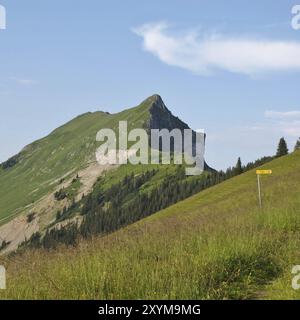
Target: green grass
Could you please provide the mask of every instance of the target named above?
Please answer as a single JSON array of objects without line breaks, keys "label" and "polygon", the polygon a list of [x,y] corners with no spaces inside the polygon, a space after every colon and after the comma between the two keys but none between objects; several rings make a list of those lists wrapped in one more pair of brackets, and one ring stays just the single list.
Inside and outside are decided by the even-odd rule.
[{"label": "green grass", "polygon": [[149,191],[153,187],[159,185],[166,177],[171,175],[175,173],[178,166],[173,164],[167,165],[156,165],[152,164],[146,165],[141,164],[139,165],[134,165],[130,164],[123,165],[119,167],[114,170],[110,170],[103,175],[104,176],[99,177],[99,181],[96,183],[95,188],[99,186],[102,190],[106,190],[115,184],[119,183],[121,181],[127,176],[133,174],[137,176],[148,171],[154,170],[158,172],[142,187],[140,191],[146,190]]},{"label": "green grass", "polygon": [[115,114],[109,114],[102,112],[86,113],[76,118],[64,125],[58,128],[46,137],[35,142],[23,149],[20,155],[20,161],[14,167],[4,170],[0,165],[0,225],[7,222],[17,215],[24,211],[24,209],[58,187],[55,181],[66,175],[69,177],[83,168],[91,161],[96,161],[95,156],[95,152],[97,147],[96,136],[97,132],[103,128],[110,128],[118,131],[119,121],[127,120],[129,125],[129,129],[143,127],[150,117],[149,107],[151,106],[151,97],[138,106]]},{"label": "green grass", "polygon": [[67,196],[70,200],[74,199],[77,194],[79,189],[80,189],[81,185],[82,185],[79,178],[75,180],[64,190],[66,192]]},{"label": "green grass", "polygon": [[179,299],[267,299],[271,298],[300,299],[300,292],[291,289],[291,267],[299,263],[300,231],[300,152],[278,159],[262,167],[273,170],[274,175],[263,177],[263,210],[258,207],[255,171],[251,171],[213,187],[162,211],[110,235],[81,242],[78,248],[62,248],[50,252],[42,250],[30,251],[8,257],[3,257],[1,263],[7,267],[7,290],[0,293],[2,299]]}]

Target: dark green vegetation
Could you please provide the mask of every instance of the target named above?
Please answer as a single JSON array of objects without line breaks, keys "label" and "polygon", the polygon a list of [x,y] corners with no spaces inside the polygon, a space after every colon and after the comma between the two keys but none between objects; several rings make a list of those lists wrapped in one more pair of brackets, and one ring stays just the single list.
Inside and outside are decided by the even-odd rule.
[{"label": "dark green vegetation", "polygon": [[296,143],[294,149],[295,150],[293,151],[300,150],[300,138],[299,138]]},{"label": "dark green vegetation", "polygon": [[276,155],[278,157],[283,156],[288,154],[288,149],[287,144],[284,138],[282,137],[279,142]]},{"label": "dark green vegetation", "polygon": [[20,158],[21,158],[21,154],[17,154],[19,155],[16,155],[10,158],[6,161],[1,164],[0,163],[0,168],[4,169],[5,170],[13,167],[18,163]]},{"label": "dark green vegetation", "polygon": [[[185,176],[185,166],[169,166],[165,167],[157,166],[150,171],[151,165],[135,167],[126,165],[125,168],[132,172],[127,174],[121,179],[123,167],[113,172],[99,178],[93,189],[93,192],[76,203],[73,201],[69,208],[65,207],[62,212],[57,212],[56,222],[60,222],[73,217],[79,213],[84,217],[82,223],[78,226],[76,221],[69,223],[59,228],[55,228],[51,225],[47,230],[45,235],[38,233],[34,234],[30,239],[22,244],[22,246],[43,247],[47,249],[54,248],[61,244],[71,245],[75,246],[79,243],[81,238],[86,238],[96,235],[100,235],[107,234],[133,223],[188,197],[200,191],[204,190],[225,180],[231,178],[266,162],[271,161],[272,157],[268,158],[266,157],[259,160],[246,166],[242,166],[241,160],[239,157],[236,167],[230,168],[225,172],[209,171],[200,176]],[[55,194],[55,199],[60,200],[68,196],[66,190],[61,190]],[[112,183],[114,175],[119,179]]]},{"label": "dark green vegetation", "polygon": [[[296,152],[290,155],[277,158],[260,168],[273,170],[273,175],[262,178],[263,210],[258,207],[256,177],[255,170],[251,170],[203,191],[162,211],[152,215],[114,233],[81,241],[78,247],[61,247],[50,251],[42,249],[28,250],[20,254],[9,257],[3,257],[0,263],[7,267],[8,289],[0,293],[1,298],[36,299],[160,299],[222,299],[299,298],[299,292],[291,289],[291,267],[300,263],[299,247],[300,217],[299,213],[300,201],[300,153]],[[102,187],[111,183],[102,180]]]}]

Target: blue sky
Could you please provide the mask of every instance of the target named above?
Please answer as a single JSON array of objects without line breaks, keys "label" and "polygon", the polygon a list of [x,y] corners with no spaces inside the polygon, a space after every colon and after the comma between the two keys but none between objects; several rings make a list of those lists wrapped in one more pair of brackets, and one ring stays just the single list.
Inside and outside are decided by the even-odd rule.
[{"label": "blue sky", "polygon": [[0,161],[3,161],[20,150],[23,146],[47,134],[55,128],[81,113],[97,110],[116,112],[128,107],[136,105],[150,95],[159,93],[171,111],[185,121],[194,129],[203,128],[207,134],[206,158],[208,163],[215,168],[225,168],[235,163],[238,156],[245,162],[274,153],[280,136],[285,136],[291,148],[300,134],[300,32],[291,28],[291,9],[298,1],[281,0],[225,1],[185,0],[143,1],[131,0],[121,1],[80,0],[76,1],[0,0],[7,12],[7,30],[0,30],[0,135]]}]

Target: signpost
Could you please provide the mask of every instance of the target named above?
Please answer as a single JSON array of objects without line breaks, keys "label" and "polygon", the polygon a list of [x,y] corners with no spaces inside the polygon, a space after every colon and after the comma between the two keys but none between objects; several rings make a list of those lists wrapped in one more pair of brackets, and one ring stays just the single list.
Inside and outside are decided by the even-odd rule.
[{"label": "signpost", "polygon": [[261,189],[260,176],[263,175],[270,175],[272,174],[272,170],[256,170],[258,186],[259,205],[261,209],[262,208],[262,204]]}]

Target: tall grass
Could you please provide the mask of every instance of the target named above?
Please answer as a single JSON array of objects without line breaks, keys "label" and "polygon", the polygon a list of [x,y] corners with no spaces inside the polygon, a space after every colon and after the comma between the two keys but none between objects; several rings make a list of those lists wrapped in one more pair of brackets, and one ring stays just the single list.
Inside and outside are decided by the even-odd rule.
[{"label": "tall grass", "polygon": [[274,172],[274,176],[263,179],[264,203],[263,210],[258,209],[254,171],[247,173],[198,194],[161,212],[111,235],[82,242],[78,248],[62,248],[50,252],[42,250],[30,251],[3,259],[2,263],[7,267],[7,290],[0,293],[2,299],[178,299],[235,299],[300,298],[300,293],[291,289],[291,265],[300,264],[299,250],[300,242],[300,216],[299,212],[300,196],[300,170],[299,152],[275,161],[268,165]]}]

